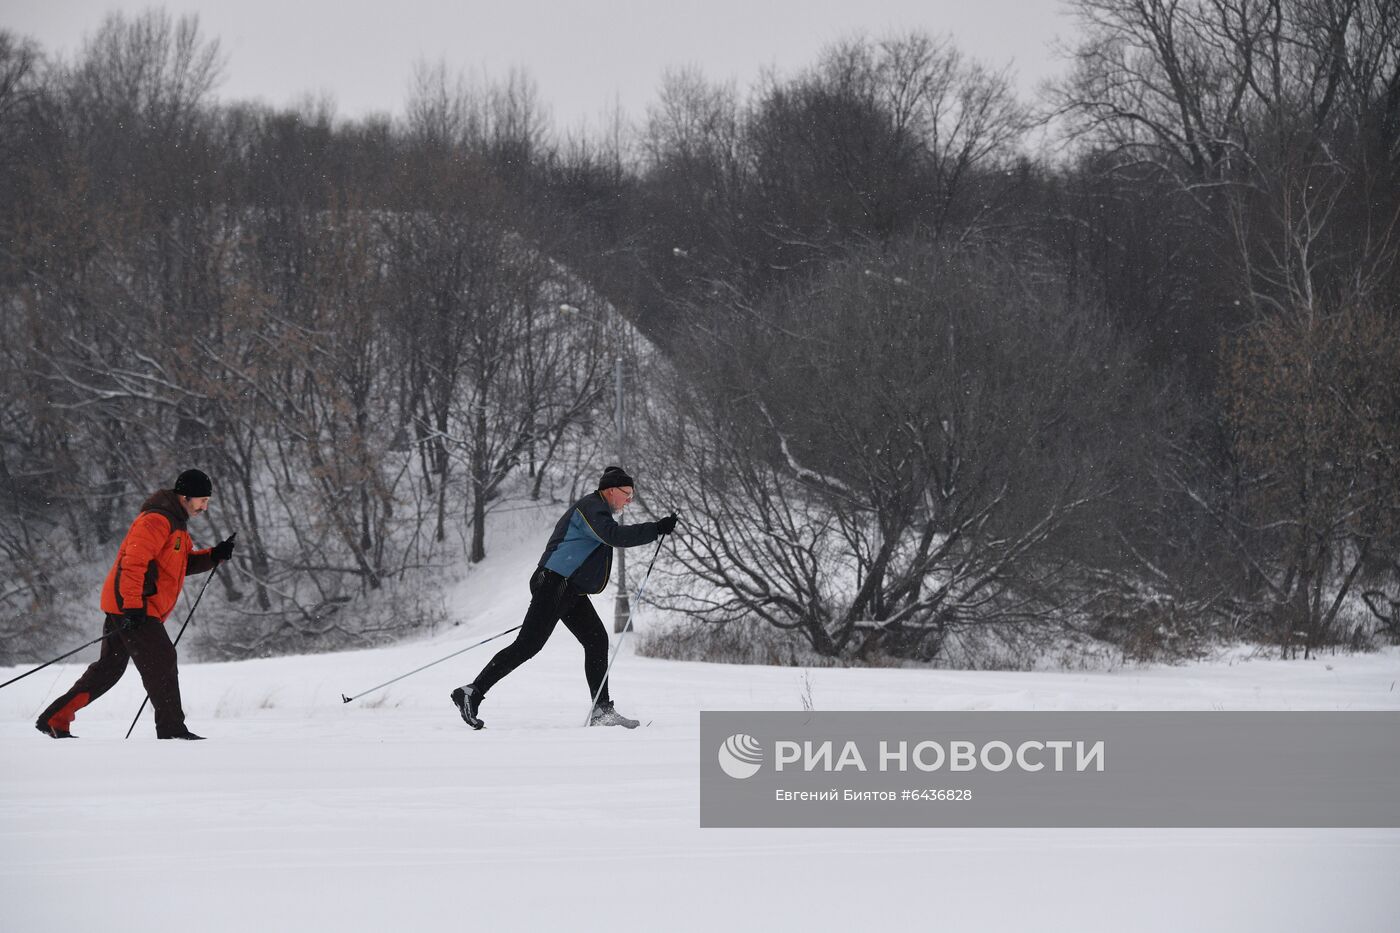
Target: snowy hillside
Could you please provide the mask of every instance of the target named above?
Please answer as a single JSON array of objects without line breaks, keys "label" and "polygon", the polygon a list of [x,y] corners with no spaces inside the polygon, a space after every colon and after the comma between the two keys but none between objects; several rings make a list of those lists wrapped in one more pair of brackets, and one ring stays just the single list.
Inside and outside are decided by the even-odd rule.
[{"label": "snowy hillside", "polygon": [[542,654],[499,685],[482,710],[489,729],[473,734],[458,719],[447,692],[472,677],[500,643],[489,645],[346,706],[339,700],[520,622],[538,541],[523,533],[453,594],[463,624],[433,639],[374,651],[183,666],[182,683],[189,722],[207,743],[157,743],[147,714],[130,741],[121,739],[143,695],[134,672],[76,720],[77,742],[46,741],[31,726],[36,713],[77,675],[77,665],[47,670],[0,692],[0,927],[8,931],[495,930],[772,930],[801,929],[1381,931],[1400,914],[1400,831],[1204,830],[702,830],[698,828],[698,721],[700,709],[801,709],[804,694],[821,709],[1400,709],[1400,652],[1287,663],[1244,659],[1107,673],[1001,673],[858,670],[803,670],[663,662],[622,653],[613,680],[619,709],[653,724],[637,731],[580,729],[588,703],[579,648],[562,626]]}]

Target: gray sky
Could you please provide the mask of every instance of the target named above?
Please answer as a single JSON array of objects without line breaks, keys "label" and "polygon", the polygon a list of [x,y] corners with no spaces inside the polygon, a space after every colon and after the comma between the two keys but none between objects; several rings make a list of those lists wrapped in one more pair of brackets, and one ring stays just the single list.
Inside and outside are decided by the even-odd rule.
[{"label": "gray sky", "polygon": [[1073,32],[1058,0],[590,0],[168,0],[164,4],[123,0],[0,0],[0,26],[37,39],[46,50],[71,55],[110,9],[136,12],[156,4],[175,14],[198,13],[204,35],[218,38],[228,61],[220,97],[289,105],[309,95],[330,95],[342,116],[401,111],[415,61],[446,62],[450,70],[501,77],[513,66],[523,67],[535,80],[560,129],[597,124],[616,103],[630,116],[642,117],[666,67],[697,65],[710,79],[735,80],[744,89],[768,66],[788,74],[812,63],[823,46],[857,32],[876,37],[916,28],[934,35],[951,34],[965,53],[996,67],[1012,66],[1024,96],[1042,79],[1063,69],[1048,47],[1052,38]]}]

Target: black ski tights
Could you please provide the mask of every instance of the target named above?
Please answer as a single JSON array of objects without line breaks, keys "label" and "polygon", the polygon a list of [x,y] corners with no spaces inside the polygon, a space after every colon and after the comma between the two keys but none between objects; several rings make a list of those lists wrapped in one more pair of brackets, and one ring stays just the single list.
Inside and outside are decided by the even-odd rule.
[{"label": "black ski tights", "polygon": [[553,632],[556,622],[562,621],[584,648],[585,671],[591,696],[597,695],[600,706],[611,701],[605,681],[609,641],[607,631],[586,595],[579,593],[563,576],[541,567],[530,580],[532,599],[521,628],[513,642],[498,652],[487,664],[474,681],[474,685],[483,696],[502,678],[539,652]]}]

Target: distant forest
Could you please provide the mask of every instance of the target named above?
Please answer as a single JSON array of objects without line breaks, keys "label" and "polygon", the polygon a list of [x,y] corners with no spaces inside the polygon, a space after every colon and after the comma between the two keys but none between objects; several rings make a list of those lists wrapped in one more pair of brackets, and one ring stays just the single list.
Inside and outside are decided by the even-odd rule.
[{"label": "distant forest", "polygon": [[615,395],[624,397],[628,452],[644,507],[683,517],[655,598],[710,633],[757,627],[829,659],[970,662],[1081,638],[1111,643],[1133,658],[1179,657],[1222,639],[1270,643],[1289,655],[1400,638],[1400,8],[1390,0],[1072,0],[1079,23],[1068,77],[1033,101],[1019,99],[1008,76],[962,55],[954,39],[914,34],[836,42],[805,70],[737,89],[687,69],[668,74],[643,118],[580,137],[554,131],[527,73],[474,82],[424,64],[399,116],[344,121],[325,104],[285,110],[215,99],[223,61],[216,38],[162,12],[108,17],[71,61],[52,57],[24,36],[0,34],[0,662],[33,658],[96,626],[96,565],[105,565],[143,497],[192,465],[216,478],[211,530],[240,533],[233,572],[221,574],[210,652],[231,657],[355,645],[432,624],[414,599],[446,563],[484,559],[493,509],[581,492],[616,455]]}]

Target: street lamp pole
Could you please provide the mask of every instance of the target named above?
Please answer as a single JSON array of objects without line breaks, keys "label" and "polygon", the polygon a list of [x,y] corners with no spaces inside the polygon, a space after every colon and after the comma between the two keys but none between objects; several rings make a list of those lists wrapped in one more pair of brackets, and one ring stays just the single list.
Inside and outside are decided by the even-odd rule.
[{"label": "street lamp pole", "polygon": [[[630,604],[627,590],[625,549],[618,547],[615,551],[617,570],[617,586],[614,611],[614,633],[621,633],[632,629],[630,617]],[[624,359],[620,354],[616,357],[615,368],[615,416],[617,429],[618,451],[618,464],[627,470],[627,460],[624,397]],[[623,516],[620,512],[618,518],[620,524],[623,520]]]},{"label": "street lamp pole", "polygon": [[[620,633],[632,630],[630,615],[630,604],[627,592],[625,549],[619,548],[615,550],[617,581],[614,611],[614,633]],[[615,360],[615,425],[617,433],[617,464],[627,470],[627,457],[624,398],[624,357],[619,353]],[[579,316],[597,326],[603,326],[601,322],[569,303],[561,303],[559,307],[560,312]],[[623,516],[619,513],[618,521],[622,524]]]}]

